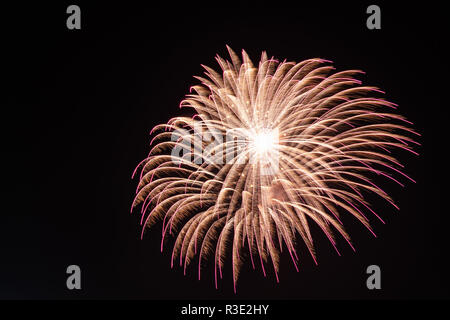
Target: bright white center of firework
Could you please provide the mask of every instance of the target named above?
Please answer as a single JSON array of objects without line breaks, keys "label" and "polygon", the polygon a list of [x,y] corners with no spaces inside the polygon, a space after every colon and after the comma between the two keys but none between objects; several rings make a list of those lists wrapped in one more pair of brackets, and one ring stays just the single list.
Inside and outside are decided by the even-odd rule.
[{"label": "bright white center of firework", "polygon": [[254,135],[253,140],[253,145],[256,150],[257,153],[262,154],[268,153],[274,150],[278,142],[278,137],[277,130],[264,130]]}]

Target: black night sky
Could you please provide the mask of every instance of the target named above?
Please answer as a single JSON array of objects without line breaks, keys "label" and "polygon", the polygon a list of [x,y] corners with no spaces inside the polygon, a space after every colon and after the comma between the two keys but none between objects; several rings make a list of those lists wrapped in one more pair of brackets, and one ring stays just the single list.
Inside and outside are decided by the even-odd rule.
[{"label": "black night sky", "polygon": [[[381,4],[382,30],[367,30],[365,9],[372,3],[346,2],[330,5],[318,1],[312,4],[271,2],[245,6],[235,2],[177,4],[173,2],[138,4],[128,2],[100,3],[62,1],[54,4],[22,4],[2,10],[2,38],[4,90],[2,108],[3,207],[0,225],[0,299],[396,299],[449,298],[448,197],[447,171],[448,101],[445,97],[448,71],[448,53],[442,47],[449,39],[443,11],[437,6],[425,8],[409,2],[398,6]],[[315,266],[304,248],[300,248],[300,273],[296,272],[288,255],[283,255],[279,284],[271,271],[265,279],[259,269],[252,271],[250,263],[244,266],[235,296],[228,264],[218,290],[214,288],[213,268],[204,271],[202,281],[197,281],[195,267],[184,277],[182,268],[170,269],[170,249],[160,253],[160,225],[151,230],[140,241],[139,215],[129,213],[137,181],[131,179],[132,170],[149,152],[150,128],[179,114],[178,105],[191,86],[199,82],[192,76],[204,73],[201,64],[216,68],[215,54],[227,57],[226,43],[239,53],[244,48],[253,60],[258,60],[263,49],[276,58],[297,61],[315,57],[332,60],[337,70],[360,69],[367,73],[358,78],[365,84],[377,86],[386,91],[385,98],[399,104],[398,112],[414,123],[414,128],[421,133],[419,157],[405,153],[397,154],[406,165],[406,172],[417,181],[402,188],[389,182],[383,184],[402,210],[398,211],[375,198],[374,206],[386,221],[385,225],[373,218],[372,223],[378,238],[374,238],[356,219],[346,219],[346,226],[356,246],[356,254],[340,239],[340,258],[319,230],[315,230],[319,265]],[[71,291],[66,288],[66,267],[72,264],[80,265],[82,272],[82,291]],[[366,286],[366,267],[373,264],[379,265],[382,272],[382,290],[368,290]],[[67,30],[66,25],[66,7],[76,3],[82,8],[81,30]]]}]

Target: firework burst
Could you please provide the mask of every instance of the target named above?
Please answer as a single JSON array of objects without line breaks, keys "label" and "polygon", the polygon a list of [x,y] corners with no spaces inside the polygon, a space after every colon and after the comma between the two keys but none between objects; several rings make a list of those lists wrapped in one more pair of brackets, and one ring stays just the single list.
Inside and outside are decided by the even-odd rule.
[{"label": "firework burst", "polygon": [[363,72],[356,69],[334,73],[329,60],[311,59],[296,63],[269,59],[265,51],[256,67],[243,50],[241,58],[228,48],[231,62],[216,56],[222,72],[204,66],[206,77],[195,77],[202,82],[194,87],[179,106],[193,108],[194,117],[177,117],[152,129],[152,148],[147,158],[138,165],[133,176],[140,170],[140,179],[132,208],[141,205],[143,230],[162,220],[161,251],[168,235],[175,235],[171,264],[179,263],[184,268],[198,256],[198,278],[206,256],[214,256],[216,288],[227,256],[231,257],[234,288],[243,262],[250,261],[253,267],[259,264],[265,276],[268,263],[272,266],[278,282],[280,254],[284,246],[298,271],[297,241],[303,242],[316,263],[316,255],[310,230],[311,223],[319,226],[338,253],[335,235],[339,234],[353,247],[340,219],[340,214],[349,214],[356,218],[373,234],[368,217],[368,213],[383,221],[364,198],[365,193],[373,193],[396,207],[390,196],[373,182],[373,176],[380,176],[402,185],[399,178],[414,181],[401,171],[403,166],[391,155],[391,149],[401,149],[414,153],[411,146],[417,143],[410,136],[419,135],[410,128],[411,123],[400,115],[394,113],[395,104],[376,97],[381,91],[375,87],[363,86],[354,76]]}]

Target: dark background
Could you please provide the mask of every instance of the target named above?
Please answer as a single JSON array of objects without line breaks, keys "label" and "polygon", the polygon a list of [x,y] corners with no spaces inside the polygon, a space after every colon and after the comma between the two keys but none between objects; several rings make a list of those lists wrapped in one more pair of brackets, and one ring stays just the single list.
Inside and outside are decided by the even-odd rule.
[{"label": "dark background", "polygon": [[[261,3],[245,6],[241,2],[195,3],[182,5],[172,2],[140,4],[128,2],[62,2],[58,4],[20,4],[3,7],[1,12],[4,90],[2,108],[3,207],[0,225],[0,299],[83,299],[112,298],[129,299],[368,299],[449,298],[448,218],[447,153],[447,114],[448,52],[442,49],[449,36],[443,9],[439,4],[415,5],[412,1],[401,4],[381,4],[382,30],[367,30],[366,23],[368,2],[329,4],[323,2]],[[360,78],[364,84],[375,85],[386,91],[386,98],[399,104],[399,112],[415,123],[415,130],[421,133],[419,155],[399,154],[407,172],[418,184],[406,183],[405,189],[385,181],[385,186],[402,210],[397,211],[383,202],[373,204],[387,224],[372,219],[376,239],[360,224],[349,218],[345,225],[356,245],[356,254],[340,240],[342,258],[338,256],[320,233],[316,231],[319,266],[315,266],[302,247],[299,274],[285,255],[281,264],[280,283],[276,283],[273,273],[264,278],[261,272],[245,265],[239,282],[237,296],[233,292],[229,265],[217,291],[214,287],[213,268],[205,269],[203,281],[197,281],[194,267],[184,276],[181,268],[170,269],[170,249],[160,254],[160,230],[156,227],[140,239],[139,215],[129,213],[137,181],[130,180],[133,169],[149,152],[150,128],[179,114],[178,104],[203,71],[200,63],[216,68],[215,54],[227,57],[226,43],[238,52],[244,48],[255,62],[263,49],[276,58],[296,61],[316,57],[333,60],[337,70],[362,69],[367,73]],[[82,291],[66,289],[66,267],[72,264],[80,265],[82,272]],[[382,290],[366,289],[366,267],[372,264],[380,265],[382,273]],[[81,6],[82,30],[67,30],[66,9],[71,3]]]}]

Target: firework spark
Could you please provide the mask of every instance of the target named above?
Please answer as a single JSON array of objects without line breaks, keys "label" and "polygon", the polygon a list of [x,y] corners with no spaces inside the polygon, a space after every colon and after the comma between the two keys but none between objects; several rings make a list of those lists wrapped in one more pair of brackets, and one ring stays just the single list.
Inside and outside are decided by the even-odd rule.
[{"label": "firework spark", "polygon": [[280,254],[284,246],[298,271],[297,241],[301,239],[316,263],[316,255],[310,230],[311,223],[319,226],[336,250],[336,231],[353,247],[340,219],[341,214],[349,214],[356,218],[374,235],[366,215],[368,213],[383,221],[364,198],[363,193],[374,193],[397,208],[390,196],[372,181],[375,174],[402,185],[398,177],[414,181],[401,171],[403,166],[391,155],[391,149],[401,149],[414,153],[411,146],[417,143],[410,136],[419,135],[410,128],[411,122],[393,112],[395,104],[373,96],[382,91],[374,87],[364,86],[354,76],[363,72],[356,69],[334,73],[329,60],[311,59],[296,63],[269,59],[264,51],[258,66],[254,65],[244,50],[241,58],[228,48],[231,62],[216,56],[222,72],[204,66],[206,77],[196,77],[202,83],[193,87],[180,106],[194,108],[194,117],[177,117],[152,129],[154,146],[146,159],[140,163],[133,174],[140,170],[140,179],[132,208],[141,205],[143,230],[162,220],[161,250],[168,235],[177,236],[173,247],[171,264],[178,263],[185,268],[198,255],[198,278],[204,259],[210,255],[215,257],[215,285],[222,272],[226,256],[231,255],[234,289],[245,256],[254,267],[259,263],[265,276],[268,263],[272,265],[278,282]]}]

